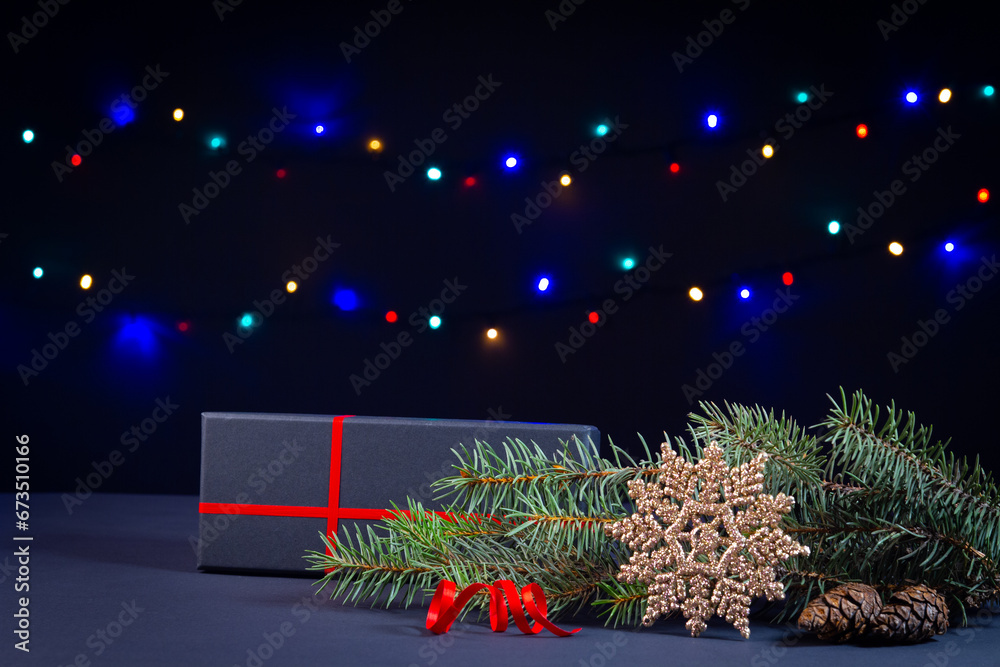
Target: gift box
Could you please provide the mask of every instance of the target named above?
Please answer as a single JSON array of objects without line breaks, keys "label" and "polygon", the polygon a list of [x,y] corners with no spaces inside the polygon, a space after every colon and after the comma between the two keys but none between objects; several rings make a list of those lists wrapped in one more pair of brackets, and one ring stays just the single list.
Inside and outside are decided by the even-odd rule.
[{"label": "gift box", "polygon": [[388,517],[394,505],[405,509],[408,497],[419,500],[427,509],[442,510],[429,484],[454,472],[457,459],[452,450],[482,441],[498,447],[509,438],[536,444],[546,452],[555,453],[566,442],[578,441],[596,451],[601,435],[594,426],[514,422],[376,417],[206,412],[202,414],[202,459],[198,538],[191,537],[200,570],[314,576],[303,557],[307,550],[323,550],[319,532],[342,537],[349,531],[354,536],[354,524],[364,525]]}]

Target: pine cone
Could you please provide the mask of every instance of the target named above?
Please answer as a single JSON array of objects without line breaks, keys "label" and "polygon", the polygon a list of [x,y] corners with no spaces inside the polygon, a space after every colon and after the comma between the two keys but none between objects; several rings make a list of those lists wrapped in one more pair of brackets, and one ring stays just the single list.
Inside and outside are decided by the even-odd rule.
[{"label": "pine cone", "polygon": [[875,588],[859,583],[849,583],[840,585],[830,590],[825,594],[810,601],[799,617],[798,626],[804,630],[817,633],[820,639],[844,642],[867,633],[882,610],[881,598]]},{"label": "pine cone", "polygon": [[922,584],[908,587],[895,593],[881,611],[872,629],[873,637],[888,641],[917,643],[928,639],[936,634],[944,634],[948,628],[948,610],[944,597],[929,587]]}]

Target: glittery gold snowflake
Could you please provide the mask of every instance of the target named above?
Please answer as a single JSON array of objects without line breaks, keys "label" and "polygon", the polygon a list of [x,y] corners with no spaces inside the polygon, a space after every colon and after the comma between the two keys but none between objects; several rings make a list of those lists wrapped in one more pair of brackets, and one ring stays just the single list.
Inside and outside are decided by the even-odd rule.
[{"label": "glittery gold snowflake", "polygon": [[794,505],[794,498],[779,493],[776,497],[763,493],[763,471],[768,455],[763,453],[749,462],[732,469],[724,462],[722,449],[713,441],[696,465],[676,454],[667,442],[662,445],[662,461],[657,481],[648,484],[638,479],[629,483],[629,494],[636,502],[636,513],[611,525],[606,532],[626,544],[633,552],[628,564],[622,563],[618,577],[623,582],[648,584],[648,599],[642,625],[651,625],[657,618],[676,610],[682,611],[692,636],[699,636],[714,613],[723,617],[749,638],[749,606],[752,598],[763,595],[769,600],[785,598],[782,584],[776,580],[775,566],[795,555],[808,554],[810,549],[792,540],[778,524]]}]

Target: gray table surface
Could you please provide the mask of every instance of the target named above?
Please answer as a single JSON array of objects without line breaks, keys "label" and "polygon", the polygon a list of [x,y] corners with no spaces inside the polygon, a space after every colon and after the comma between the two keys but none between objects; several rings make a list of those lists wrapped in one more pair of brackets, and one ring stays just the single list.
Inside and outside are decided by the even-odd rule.
[{"label": "gray table surface", "polygon": [[[680,618],[639,631],[615,631],[593,620],[559,621],[563,627],[585,626],[575,637],[560,639],[548,634],[524,637],[513,626],[503,634],[492,633],[487,622],[458,622],[449,635],[433,636],[424,627],[426,608],[379,610],[346,606],[315,595],[310,579],[199,573],[190,541],[198,525],[196,496],[94,495],[68,513],[58,494],[32,494],[29,531],[15,531],[12,516],[0,550],[0,665],[93,666],[210,665],[252,667],[327,665],[545,665],[590,666],[645,664],[783,666],[822,665],[940,667],[959,665],[1000,665],[1000,625],[985,613],[975,627],[957,629],[921,645],[888,647],[836,646],[821,643],[784,626],[751,621],[751,639],[745,640],[730,626],[716,619],[699,639],[689,637]],[[30,597],[30,654],[14,649],[18,597]],[[30,543],[29,593],[15,592],[18,576],[15,548]],[[14,496],[4,493],[2,506],[14,509]],[[32,542],[14,542],[14,535],[31,535]]]}]

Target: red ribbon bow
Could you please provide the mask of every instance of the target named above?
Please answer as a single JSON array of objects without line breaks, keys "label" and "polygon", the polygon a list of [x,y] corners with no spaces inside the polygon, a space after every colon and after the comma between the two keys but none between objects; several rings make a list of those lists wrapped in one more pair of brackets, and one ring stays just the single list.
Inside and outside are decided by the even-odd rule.
[{"label": "red ribbon bow", "polygon": [[[581,628],[570,631],[562,630],[547,619],[547,606],[544,594],[540,586],[534,582],[524,586],[519,596],[515,584],[509,580],[496,580],[494,587],[483,583],[475,583],[467,587],[455,599],[456,583],[443,579],[438,585],[428,611],[425,627],[436,634],[447,633],[464,606],[475,594],[484,589],[488,591],[490,596],[490,621],[493,632],[504,632],[508,626],[507,607],[504,602],[505,596],[516,625],[524,634],[536,634],[545,629],[560,637],[566,637],[578,632]],[[530,625],[524,610],[537,622],[534,626]]]}]

